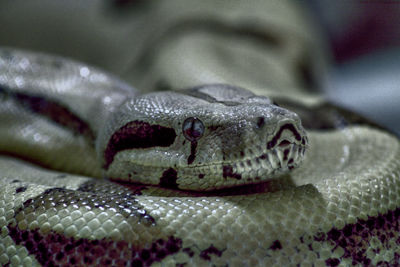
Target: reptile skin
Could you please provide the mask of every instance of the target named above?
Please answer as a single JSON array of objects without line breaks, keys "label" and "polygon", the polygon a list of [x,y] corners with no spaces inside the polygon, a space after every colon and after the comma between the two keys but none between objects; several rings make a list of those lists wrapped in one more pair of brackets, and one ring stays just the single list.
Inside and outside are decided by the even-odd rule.
[{"label": "reptile skin", "polygon": [[[298,266],[398,265],[400,261],[400,144],[397,138],[382,128],[357,115],[325,102],[320,97],[309,94],[304,88],[310,86],[308,75],[299,76],[295,67],[312,49],[302,50],[302,37],[292,37],[298,41],[282,50],[282,57],[276,57],[276,52],[265,40],[260,32],[251,32],[227,20],[213,30],[207,23],[194,32],[178,30],[149,49],[151,56],[139,83],[140,87],[153,88],[162,80],[163,89],[191,88],[177,92],[166,91],[142,94],[112,75],[88,65],[60,57],[8,48],[0,49],[0,185],[0,264],[6,266]],[[240,58],[253,59],[258,67],[250,67]],[[171,1],[171,11],[180,1]],[[262,74],[268,69],[274,71],[270,76]],[[248,90],[271,97],[257,96]],[[139,71],[132,74],[136,78],[141,75]],[[225,57],[219,53],[225,48]]]}]

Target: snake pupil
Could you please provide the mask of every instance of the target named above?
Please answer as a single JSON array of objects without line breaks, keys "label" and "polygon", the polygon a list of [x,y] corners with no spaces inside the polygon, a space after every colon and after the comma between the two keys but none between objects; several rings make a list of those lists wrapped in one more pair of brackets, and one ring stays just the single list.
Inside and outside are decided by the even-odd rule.
[{"label": "snake pupil", "polygon": [[188,118],[184,121],[182,130],[184,135],[186,139],[192,142],[196,141],[202,137],[204,132],[204,126],[202,122],[198,118],[194,117],[189,117],[191,118]]}]

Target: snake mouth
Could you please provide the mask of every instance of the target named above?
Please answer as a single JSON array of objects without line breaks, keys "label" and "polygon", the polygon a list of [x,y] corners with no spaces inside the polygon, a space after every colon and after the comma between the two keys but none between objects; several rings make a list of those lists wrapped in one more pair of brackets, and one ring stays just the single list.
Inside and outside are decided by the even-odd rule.
[{"label": "snake mouth", "polygon": [[307,137],[302,127],[292,122],[285,122],[277,126],[275,131],[267,141],[265,146],[258,155],[237,161],[231,162],[223,166],[223,177],[226,178],[233,177],[231,178],[242,179],[249,181],[258,181],[267,180],[276,176],[287,172],[292,169],[298,167],[303,159],[308,143]]},{"label": "snake mouth", "polygon": [[272,134],[265,140],[264,145],[258,143],[260,141],[254,141],[260,145],[248,146],[243,151],[235,153],[231,160],[226,160],[222,162],[217,162],[213,164],[194,165],[189,168],[182,169],[180,171],[198,173],[200,178],[207,177],[202,174],[210,170],[211,167],[215,167],[213,176],[219,176],[217,169],[220,171],[224,180],[224,187],[230,187],[250,183],[257,183],[272,179],[293,169],[299,166],[303,159],[308,141],[304,131],[301,125],[291,121],[285,121],[277,126]]},{"label": "snake mouth", "polygon": [[274,166],[280,169],[286,169],[290,170],[298,166],[304,156],[305,150],[308,144],[308,139],[304,131],[301,126],[294,126],[297,124],[291,123],[283,123],[281,126],[277,127],[277,130],[271,139],[267,142],[266,146],[267,150],[271,150],[270,154],[274,155],[278,160],[278,166]]},{"label": "snake mouth", "polygon": [[275,147],[268,150],[264,153],[258,156],[249,159],[228,163],[223,166],[223,178],[235,178],[239,180],[254,181],[261,181],[266,180],[287,172],[299,166],[304,156],[306,146],[301,144],[291,143],[287,140],[284,140]]}]

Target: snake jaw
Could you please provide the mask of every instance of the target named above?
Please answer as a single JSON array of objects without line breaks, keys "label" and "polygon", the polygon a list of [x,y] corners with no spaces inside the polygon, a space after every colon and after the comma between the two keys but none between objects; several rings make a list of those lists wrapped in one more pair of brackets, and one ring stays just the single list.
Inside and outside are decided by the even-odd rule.
[{"label": "snake jaw", "polygon": [[268,156],[272,168],[276,170],[275,172],[279,173],[283,173],[288,171],[299,166],[304,156],[305,151],[308,145],[308,139],[306,134],[300,123],[301,122],[293,121],[290,122],[282,121],[276,129],[271,139],[269,139],[266,145],[267,150],[269,151]]},{"label": "snake jaw", "polygon": [[[269,131],[266,136],[263,146],[252,145],[252,149],[247,149],[239,153],[242,157],[233,157],[232,159],[219,162],[219,167],[222,173],[222,177],[225,185],[222,187],[217,184],[212,187],[201,189],[206,191],[226,187],[231,187],[253,183],[258,183],[276,178],[281,175],[286,173],[300,165],[302,161],[308,144],[308,140],[305,131],[301,125],[300,120],[294,115],[293,118],[283,120],[277,123],[273,132]],[[254,135],[249,143],[260,143],[260,136]]]}]

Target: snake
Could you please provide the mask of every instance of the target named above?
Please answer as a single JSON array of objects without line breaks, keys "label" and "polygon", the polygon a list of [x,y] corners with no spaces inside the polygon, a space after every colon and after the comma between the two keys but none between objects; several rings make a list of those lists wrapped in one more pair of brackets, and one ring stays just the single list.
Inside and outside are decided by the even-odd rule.
[{"label": "snake", "polygon": [[[0,265],[5,266],[353,266],[397,266],[400,262],[400,143],[397,137],[384,128],[355,113],[329,103],[302,91],[285,94],[262,95],[255,85],[240,84],[241,78],[229,83],[206,82],[171,92],[172,80],[158,92],[141,92],[112,74],[82,62],[51,54],[4,47],[0,49],[0,184]],[[176,47],[165,46],[171,52],[159,56],[151,63],[168,76],[173,68],[183,68],[177,61]],[[195,53],[184,53],[188,58],[201,66],[202,58]],[[189,67],[180,77],[185,85],[186,78],[195,75]],[[193,40],[197,43],[205,40],[201,31],[201,39],[183,39],[183,43]],[[158,72],[151,67],[148,76],[157,77]],[[212,36],[211,43],[219,42]]]}]

